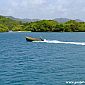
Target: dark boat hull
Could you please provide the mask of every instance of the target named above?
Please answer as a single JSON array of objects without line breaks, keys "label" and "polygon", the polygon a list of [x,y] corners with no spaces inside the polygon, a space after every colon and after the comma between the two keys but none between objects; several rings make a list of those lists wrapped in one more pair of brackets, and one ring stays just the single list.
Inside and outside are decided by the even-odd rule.
[{"label": "dark boat hull", "polygon": [[33,41],[45,41],[43,39],[39,38],[38,38],[26,37],[26,41],[32,42]]}]

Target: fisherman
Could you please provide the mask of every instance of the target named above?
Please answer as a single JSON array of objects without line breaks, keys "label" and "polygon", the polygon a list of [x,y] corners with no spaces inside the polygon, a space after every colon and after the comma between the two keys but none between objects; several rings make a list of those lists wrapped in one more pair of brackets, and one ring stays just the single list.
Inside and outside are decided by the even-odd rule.
[{"label": "fisherman", "polygon": [[41,36],[40,39],[42,41],[44,41],[44,38],[43,40]]}]

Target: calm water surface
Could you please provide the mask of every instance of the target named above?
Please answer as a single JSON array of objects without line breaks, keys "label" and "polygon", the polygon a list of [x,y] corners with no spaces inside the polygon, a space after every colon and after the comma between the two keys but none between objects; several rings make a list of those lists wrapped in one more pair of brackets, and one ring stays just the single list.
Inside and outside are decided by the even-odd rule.
[{"label": "calm water surface", "polygon": [[[22,33],[18,33],[14,32],[16,33],[0,33],[0,85],[73,85],[75,84],[66,84],[66,81],[85,81],[85,43],[85,33],[50,33],[52,32],[46,33],[25,33],[27,32]],[[25,37],[26,36],[41,37],[48,40],[48,42],[26,42]],[[77,84],[75,85],[80,85],[81,84]],[[84,84],[81,85],[85,85],[85,82]],[[70,43],[67,43],[68,42]],[[73,42],[75,43],[72,43]]]}]

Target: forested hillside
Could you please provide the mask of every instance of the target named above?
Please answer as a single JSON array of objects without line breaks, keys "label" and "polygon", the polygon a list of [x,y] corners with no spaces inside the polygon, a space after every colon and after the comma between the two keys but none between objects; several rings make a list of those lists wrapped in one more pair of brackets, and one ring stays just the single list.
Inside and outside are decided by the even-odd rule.
[{"label": "forested hillside", "polygon": [[66,22],[62,23],[56,22],[58,21],[50,20],[42,20],[34,22],[25,22],[23,23],[22,21],[18,20],[13,20],[13,19],[2,16],[0,16],[0,32],[8,32],[9,30],[16,31],[25,31],[40,32],[85,32],[85,22],[78,22],[74,20],[70,20]]}]

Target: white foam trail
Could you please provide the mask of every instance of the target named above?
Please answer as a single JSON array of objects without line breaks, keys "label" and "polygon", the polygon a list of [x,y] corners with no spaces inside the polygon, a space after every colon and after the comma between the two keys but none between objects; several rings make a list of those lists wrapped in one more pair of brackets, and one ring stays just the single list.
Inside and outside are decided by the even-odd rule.
[{"label": "white foam trail", "polygon": [[48,40],[44,39],[44,41],[33,41],[36,42],[43,42],[48,43],[52,43],[65,44],[70,44],[81,45],[85,45],[85,42],[66,42],[55,40]]},{"label": "white foam trail", "polygon": [[52,41],[47,41],[47,43],[59,43],[63,44],[61,43],[66,44],[70,44],[81,45],[85,45],[85,42],[66,42],[54,40]]}]

